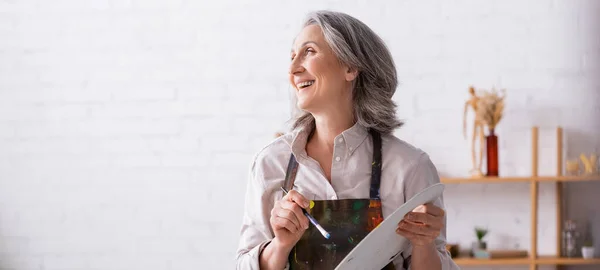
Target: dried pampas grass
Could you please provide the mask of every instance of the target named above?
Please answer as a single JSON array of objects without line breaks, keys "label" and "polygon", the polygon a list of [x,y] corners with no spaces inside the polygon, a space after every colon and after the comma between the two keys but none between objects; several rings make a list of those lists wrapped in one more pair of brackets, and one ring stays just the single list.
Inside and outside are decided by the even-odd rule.
[{"label": "dried pampas grass", "polygon": [[479,100],[477,104],[477,109],[476,113],[478,117],[490,130],[495,128],[498,124],[502,118],[503,114],[505,93],[505,88],[499,91],[493,88],[492,90],[488,91],[483,90],[479,96]]}]

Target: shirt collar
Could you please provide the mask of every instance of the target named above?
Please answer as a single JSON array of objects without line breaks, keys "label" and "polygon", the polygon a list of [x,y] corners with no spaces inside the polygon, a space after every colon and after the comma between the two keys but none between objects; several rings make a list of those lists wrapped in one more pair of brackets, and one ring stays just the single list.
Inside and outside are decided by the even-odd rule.
[{"label": "shirt collar", "polygon": [[349,155],[351,155],[362,143],[369,134],[367,128],[357,123],[355,123],[352,127],[342,132],[341,136],[344,138]]},{"label": "shirt collar", "polygon": [[[338,140],[342,137],[344,141],[349,155],[351,155],[362,143],[369,134],[368,129],[361,125],[356,123],[351,127],[340,134],[341,135],[336,136],[334,144],[340,143]],[[306,146],[308,137],[312,131],[312,126],[300,128],[294,132],[294,134],[291,145],[292,153],[297,157],[302,157],[306,158],[307,155],[306,150]]]},{"label": "shirt collar", "polygon": [[293,134],[292,140],[291,144],[292,152],[296,158],[296,159],[303,158],[307,158],[306,147],[308,137],[312,129],[312,127],[303,127],[296,130]]}]

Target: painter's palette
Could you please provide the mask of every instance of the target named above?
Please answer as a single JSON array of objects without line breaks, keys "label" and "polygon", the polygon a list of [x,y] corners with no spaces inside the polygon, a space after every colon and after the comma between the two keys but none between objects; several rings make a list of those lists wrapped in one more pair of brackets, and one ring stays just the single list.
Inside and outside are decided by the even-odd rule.
[{"label": "painter's palette", "polygon": [[444,190],[444,184],[439,183],[431,186],[423,190],[414,196],[396,210],[373,230],[359,243],[353,248],[335,269],[338,270],[379,270],[383,268],[400,254],[404,248],[408,246],[409,240],[397,234],[395,231],[399,222],[403,219],[405,215],[420,205],[432,202],[437,198],[441,196]]}]

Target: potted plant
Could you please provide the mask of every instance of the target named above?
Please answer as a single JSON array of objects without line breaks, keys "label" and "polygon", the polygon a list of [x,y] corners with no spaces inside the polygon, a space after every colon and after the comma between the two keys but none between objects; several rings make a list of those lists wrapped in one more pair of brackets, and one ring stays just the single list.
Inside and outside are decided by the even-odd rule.
[{"label": "potted plant", "polygon": [[476,227],[475,230],[476,235],[477,239],[477,249],[484,250],[488,249],[487,248],[487,244],[484,240],[483,242],[483,238],[487,235],[488,231],[487,229],[479,227]]},{"label": "potted plant", "polygon": [[594,252],[595,252],[592,239],[590,238],[589,238],[583,243],[582,248],[582,254],[583,258],[587,259],[595,257],[594,256]]},{"label": "potted plant", "polygon": [[472,243],[472,246],[470,251],[470,255],[471,257],[480,258],[489,258],[489,254],[486,249],[487,249],[487,243],[482,239],[487,235],[488,231],[488,230],[484,228],[479,227],[475,227],[475,232],[477,239],[477,241]]}]

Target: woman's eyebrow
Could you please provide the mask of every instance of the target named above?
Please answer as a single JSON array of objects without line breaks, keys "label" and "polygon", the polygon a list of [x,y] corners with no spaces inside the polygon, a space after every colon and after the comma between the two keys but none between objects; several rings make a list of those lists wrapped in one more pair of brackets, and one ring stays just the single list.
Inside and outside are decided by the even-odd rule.
[{"label": "woman's eyebrow", "polygon": [[[308,44],[312,44],[311,43],[318,46],[318,44],[316,42],[312,41],[307,41],[303,43],[302,43],[299,48],[301,48]],[[291,53],[295,52],[294,51],[293,47],[291,50]]]}]

